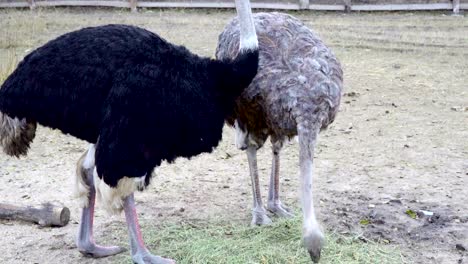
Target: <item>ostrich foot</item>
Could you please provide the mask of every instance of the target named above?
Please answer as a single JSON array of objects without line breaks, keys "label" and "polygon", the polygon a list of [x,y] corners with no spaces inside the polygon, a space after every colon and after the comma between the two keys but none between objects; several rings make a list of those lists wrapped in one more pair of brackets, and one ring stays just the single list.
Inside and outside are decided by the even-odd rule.
[{"label": "ostrich foot", "polygon": [[318,263],[319,260],[321,255],[321,250],[324,244],[324,237],[321,231],[317,228],[318,229],[315,229],[304,232],[304,235],[303,239],[304,245],[307,250],[308,251],[311,258],[314,263]]},{"label": "ostrich foot", "polygon": [[293,214],[291,209],[285,206],[279,201],[277,202],[269,202],[268,205],[267,210],[279,217],[290,218],[294,217],[294,214]]},{"label": "ostrich foot", "polygon": [[256,208],[252,210],[252,218],[251,225],[254,226],[268,225],[272,223],[272,220],[267,216],[266,211],[263,207],[259,208]]},{"label": "ostrich foot", "polygon": [[94,243],[86,243],[78,245],[78,248],[79,252],[88,257],[99,258],[105,257],[118,254],[123,252],[127,250],[126,249],[122,247],[116,246],[112,246],[106,247],[97,245]]},{"label": "ostrich foot", "polygon": [[138,251],[140,252],[135,253],[132,257],[133,262],[137,264],[173,264],[177,263],[175,261],[171,259],[167,259],[159,256],[153,255],[150,252],[146,251],[142,252]]},{"label": "ostrich foot", "polygon": [[149,252],[144,243],[136,212],[134,197],[133,193],[123,199],[124,204],[124,208],[126,220],[128,227],[130,238],[130,242],[132,250],[132,259],[134,263],[141,264],[175,264],[174,260],[163,258],[159,256],[153,255]]}]

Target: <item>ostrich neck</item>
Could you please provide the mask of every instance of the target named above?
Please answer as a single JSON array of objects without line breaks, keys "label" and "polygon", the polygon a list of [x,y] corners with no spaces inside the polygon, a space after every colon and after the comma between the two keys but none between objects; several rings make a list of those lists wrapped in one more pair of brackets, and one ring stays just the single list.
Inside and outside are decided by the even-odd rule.
[{"label": "ostrich neck", "polygon": [[249,0],[235,0],[236,4],[236,7],[239,19],[240,29],[240,50],[253,50],[258,49],[258,42],[252,15],[251,8]]}]

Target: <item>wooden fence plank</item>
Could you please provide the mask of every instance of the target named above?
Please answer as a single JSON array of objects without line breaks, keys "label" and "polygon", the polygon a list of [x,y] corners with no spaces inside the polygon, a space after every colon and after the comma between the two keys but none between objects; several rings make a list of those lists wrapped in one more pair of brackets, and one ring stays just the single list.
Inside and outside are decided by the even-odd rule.
[{"label": "wooden fence plank", "polygon": [[29,7],[29,3],[26,1],[22,1],[24,2],[0,2],[0,8],[18,8]]},{"label": "wooden fence plank", "polygon": [[452,10],[452,4],[448,3],[430,3],[426,4],[397,4],[375,5],[351,5],[351,11],[397,11],[420,10]]},{"label": "wooden fence plank", "polygon": [[69,0],[62,0],[60,1],[44,1],[36,2],[36,6],[50,7],[55,6],[94,6],[113,7],[117,7],[130,8],[130,6],[129,2],[117,1],[91,1]]},{"label": "wooden fence plank", "polygon": [[219,2],[215,3],[211,2],[162,2],[142,1],[138,1],[137,6],[140,7],[144,7],[165,8],[235,8],[235,7],[234,3],[225,3]]},{"label": "wooden fence plank", "polygon": [[308,9],[310,10],[333,11],[344,11],[345,9],[345,5],[321,5],[311,4]]},{"label": "wooden fence plank", "polygon": [[[296,0],[296,2],[288,3],[279,3],[257,2],[251,3],[252,9],[298,10],[302,9],[313,10],[338,11],[391,11],[436,10],[452,10],[455,14],[459,13],[461,9],[468,9],[468,3],[460,3],[460,0],[452,0],[452,3],[438,3],[416,4],[386,4],[382,5],[360,4],[353,5],[351,0],[344,1],[343,4],[324,5],[316,4],[310,4],[314,1],[306,0]],[[10,8],[27,7],[34,8],[40,6],[44,7],[61,6],[93,6],[112,7],[129,8],[134,12],[139,7],[170,8],[235,8],[234,1],[218,2],[207,1],[203,2],[192,2],[188,0],[185,2],[162,2],[135,0],[96,0],[92,1],[84,0],[66,0],[48,1],[26,0],[19,0],[10,2],[0,2],[0,8]]]},{"label": "wooden fence plank", "polygon": [[[173,2],[158,2],[142,1],[138,1],[137,6],[140,7],[166,8],[235,8],[234,2]],[[271,9],[292,10],[299,10],[299,4],[277,3],[251,3],[251,7],[254,9]]]}]

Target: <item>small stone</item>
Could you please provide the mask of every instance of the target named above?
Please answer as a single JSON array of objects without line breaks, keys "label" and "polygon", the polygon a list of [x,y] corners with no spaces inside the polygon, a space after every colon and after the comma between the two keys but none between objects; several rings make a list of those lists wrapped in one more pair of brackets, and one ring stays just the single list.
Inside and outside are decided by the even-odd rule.
[{"label": "small stone", "polygon": [[185,210],[184,206],[183,208],[182,206],[179,210],[180,212],[184,212]]},{"label": "small stone", "polygon": [[385,221],[382,219],[376,219],[378,220],[374,220],[373,223],[376,224],[381,225],[385,224]]},{"label": "small stone", "polygon": [[359,94],[353,91],[351,92],[345,93],[344,96],[350,97],[354,97],[359,95]]},{"label": "small stone", "polygon": [[464,245],[460,244],[456,244],[456,246],[455,246],[457,250],[464,251],[466,251],[466,247]]},{"label": "small stone", "polygon": [[434,214],[434,213],[430,211],[420,210],[419,212],[423,214],[425,216],[433,216]]},{"label": "small stone", "polygon": [[397,199],[392,199],[388,202],[393,203],[402,204],[401,200]]}]

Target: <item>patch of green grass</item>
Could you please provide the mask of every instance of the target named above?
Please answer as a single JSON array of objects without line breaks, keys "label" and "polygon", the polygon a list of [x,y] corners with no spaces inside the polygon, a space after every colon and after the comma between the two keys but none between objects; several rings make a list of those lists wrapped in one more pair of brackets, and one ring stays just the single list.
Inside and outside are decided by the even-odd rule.
[{"label": "patch of green grass", "polygon": [[[175,259],[180,264],[188,263],[215,264],[278,263],[284,264],[291,263],[311,263],[308,253],[301,245],[301,219],[297,218],[290,220],[279,220],[271,226],[263,227],[249,227],[238,224],[223,224],[223,223],[204,225],[183,224],[176,226],[144,226],[145,234],[147,244],[154,253]],[[401,263],[405,262],[396,247],[372,242],[364,242],[356,237],[347,237],[336,234],[328,234],[325,248],[322,254],[321,263],[344,263],[348,264],[359,263]]]}]

